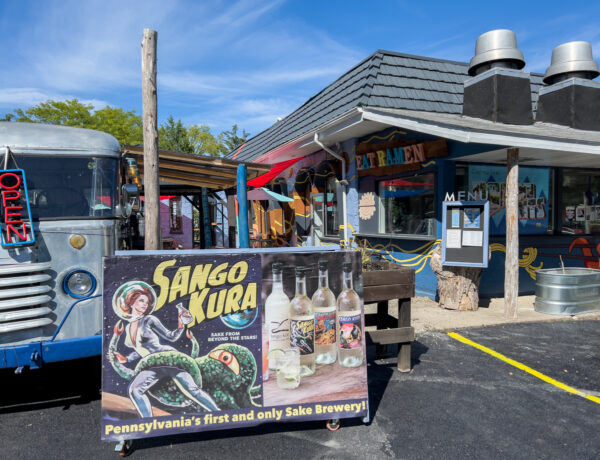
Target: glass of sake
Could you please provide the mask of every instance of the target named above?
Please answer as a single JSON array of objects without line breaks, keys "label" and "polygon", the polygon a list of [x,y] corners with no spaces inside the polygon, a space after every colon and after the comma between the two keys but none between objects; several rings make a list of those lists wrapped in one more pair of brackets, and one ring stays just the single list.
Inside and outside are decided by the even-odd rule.
[{"label": "glass of sake", "polygon": [[298,387],[300,383],[300,353],[298,349],[292,348],[293,349],[281,350],[276,359],[277,384],[280,389],[294,389]]}]

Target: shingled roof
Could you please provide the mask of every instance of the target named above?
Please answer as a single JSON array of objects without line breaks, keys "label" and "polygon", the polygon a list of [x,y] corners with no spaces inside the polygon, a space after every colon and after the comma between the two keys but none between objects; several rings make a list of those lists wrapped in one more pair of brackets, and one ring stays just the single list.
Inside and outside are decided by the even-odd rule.
[{"label": "shingled roof", "polygon": [[[358,106],[365,107],[403,109],[452,114],[462,114],[463,83],[468,77],[468,64],[466,63],[378,50],[303,104],[293,112],[264,131],[248,140],[241,148],[231,152],[227,157],[242,161],[251,161],[279,146]],[[538,90],[542,83],[543,75],[531,73],[533,110],[536,111]]]}]

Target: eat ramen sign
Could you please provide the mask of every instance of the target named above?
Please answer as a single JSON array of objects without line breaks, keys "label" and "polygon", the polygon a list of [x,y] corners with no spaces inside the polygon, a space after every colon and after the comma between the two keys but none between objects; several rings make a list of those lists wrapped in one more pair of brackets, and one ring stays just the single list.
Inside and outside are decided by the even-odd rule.
[{"label": "eat ramen sign", "polygon": [[30,209],[28,199],[25,172],[20,169],[15,169],[11,170],[0,170],[0,219],[1,247],[9,247],[33,243],[35,238],[32,226]]}]

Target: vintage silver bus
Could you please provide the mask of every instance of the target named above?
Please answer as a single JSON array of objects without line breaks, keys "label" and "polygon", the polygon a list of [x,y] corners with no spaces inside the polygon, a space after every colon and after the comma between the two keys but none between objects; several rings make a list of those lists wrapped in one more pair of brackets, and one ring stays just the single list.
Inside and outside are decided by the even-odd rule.
[{"label": "vintage silver bus", "polygon": [[108,134],[85,129],[29,123],[0,122],[0,170],[15,169],[24,171],[34,242],[26,245],[8,245],[3,241],[0,251],[0,368],[16,368],[18,373],[24,367],[38,368],[44,363],[85,357],[100,354],[102,322],[102,257],[111,254],[120,247],[127,218],[138,189],[128,174],[134,168],[122,158],[118,141]]}]

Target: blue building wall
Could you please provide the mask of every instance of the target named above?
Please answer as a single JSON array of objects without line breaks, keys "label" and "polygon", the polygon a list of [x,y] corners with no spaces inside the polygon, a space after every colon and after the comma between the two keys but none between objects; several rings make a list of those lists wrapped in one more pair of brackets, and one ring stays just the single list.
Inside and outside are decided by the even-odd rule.
[{"label": "blue building wall", "polygon": [[[416,294],[436,299],[437,279],[430,267],[431,253],[441,245],[442,229],[442,204],[447,193],[457,193],[456,168],[456,158],[501,148],[491,145],[465,144],[447,140],[448,156],[429,160],[423,163],[420,170],[386,176],[359,175],[356,159],[356,147],[363,142],[379,143],[397,139],[402,139],[420,142],[436,140],[429,136],[395,128],[391,128],[359,139],[349,139],[340,145],[348,160],[346,175],[349,185],[347,192],[348,231],[353,246],[375,257],[414,269],[416,273]],[[435,175],[435,195],[436,231],[433,237],[418,237],[378,234],[373,225],[365,225],[360,216],[361,197],[365,193],[377,194],[376,186],[377,180],[406,177],[432,171]],[[520,234],[519,293],[523,295],[533,294],[535,290],[535,273],[538,269],[559,267],[561,254],[566,266],[600,268],[600,237],[559,235],[528,235]],[[491,258],[488,268],[483,271],[480,287],[480,297],[503,297],[504,284],[505,238],[501,235],[490,237]],[[327,159],[333,159],[322,151],[307,157],[282,173],[280,177],[285,178],[288,184],[288,191],[292,189],[302,170],[313,168]],[[338,207],[340,228],[339,238],[343,239],[341,193],[339,193]],[[302,218],[310,220],[308,216],[296,216],[296,220]],[[311,244],[307,238],[302,244]]]},{"label": "blue building wall", "polygon": [[[413,268],[416,272],[416,294],[436,299],[437,279],[430,267],[431,254],[441,243],[442,232],[441,215],[442,204],[446,193],[458,192],[455,181],[456,173],[455,158],[496,149],[500,147],[488,145],[464,144],[448,140],[448,157],[437,158],[422,165],[422,169],[407,174],[421,173],[429,171],[435,171],[435,181],[436,237],[429,239],[382,235],[365,234],[361,221],[352,210],[352,206],[358,207],[361,194],[365,192],[376,192],[375,182],[386,177],[357,176],[350,184],[352,200],[348,200],[349,211],[353,217],[352,226],[358,246],[376,256],[403,266]],[[600,237],[589,236],[549,235],[522,235],[520,236],[519,283],[519,295],[529,295],[535,292],[535,273],[538,269],[560,267],[560,254],[566,266],[600,268]],[[491,259],[488,268],[484,270],[480,285],[480,296],[484,298],[504,296],[505,239],[503,235],[490,238]],[[421,142],[432,139],[417,133],[403,132],[392,128],[359,140],[354,140],[354,145],[373,139],[372,144],[399,138]],[[356,167],[355,155],[350,154],[351,162]],[[392,177],[402,177],[402,173]]]}]

